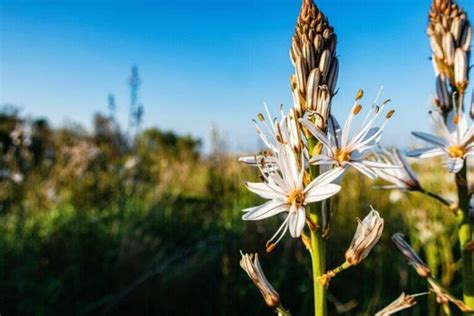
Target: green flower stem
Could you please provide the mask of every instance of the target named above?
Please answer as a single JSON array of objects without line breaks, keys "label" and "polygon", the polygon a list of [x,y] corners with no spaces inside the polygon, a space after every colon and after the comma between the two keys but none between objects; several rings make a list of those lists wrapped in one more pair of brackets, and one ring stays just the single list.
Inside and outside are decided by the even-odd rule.
[{"label": "green flower stem", "polygon": [[449,207],[451,207],[451,205],[453,204],[443,197],[437,194],[426,190],[422,188],[421,188],[417,191],[428,196],[432,198]]},{"label": "green flower stem", "polygon": [[462,259],[463,290],[464,302],[472,309],[474,309],[474,283],[473,258],[474,252],[468,250],[466,247],[472,240],[473,225],[469,215],[469,197],[467,177],[467,163],[465,163],[461,171],[457,173],[455,177],[458,196],[458,209],[457,213],[458,227],[458,233],[460,244]]},{"label": "green flower stem", "polygon": [[279,316],[291,316],[291,313],[287,310],[280,304],[275,310],[276,314]]},{"label": "green flower stem", "polygon": [[[315,316],[327,316],[327,287],[319,282],[320,277],[326,273],[326,241],[323,237],[322,224],[322,219],[319,213],[319,207],[321,203],[316,204],[312,204],[310,208],[310,219],[317,225],[317,229],[311,232],[311,253],[313,277]],[[317,145],[317,140],[311,136],[308,140],[309,153],[313,153],[313,148]],[[316,178],[319,174],[319,168],[316,166],[311,166],[310,171],[311,179]]]},{"label": "green flower stem", "polygon": [[[431,270],[432,275],[435,279],[437,276],[437,272],[440,264],[439,259],[438,246],[435,242],[431,242],[426,244],[424,248],[426,256],[426,261]],[[434,316],[439,315],[438,308],[436,301],[436,296],[429,296],[428,299],[429,303],[428,308],[428,316]]]},{"label": "green flower stem", "polygon": [[345,270],[350,267],[351,267],[351,264],[346,261],[344,263],[332,270],[327,273],[331,273],[335,275],[338,273],[339,273]]}]

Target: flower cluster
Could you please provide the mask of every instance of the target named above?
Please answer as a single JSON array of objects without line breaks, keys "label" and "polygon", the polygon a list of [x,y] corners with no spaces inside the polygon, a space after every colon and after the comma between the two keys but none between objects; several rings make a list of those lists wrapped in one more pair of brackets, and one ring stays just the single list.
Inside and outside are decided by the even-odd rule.
[{"label": "flower cluster", "polygon": [[[450,173],[457,173],[463,168],[465,159],[473,153],[473,129],[469,125],[464,110],[464,97],[469,81],[469,64],[472,29],[465,12],[457,4],[450,0],[437,0],[432,2],[427,33],[429,37],[433,55],[432,59],[436,78],[436,96],[433,101],[436,111],[432,115],[436,128],[439,132],[439,136],[432,135],[421,132],[413,132],[414,136],[429,144],[427,147],[409,152],[409,156],[420,158],[428,158],[438,156],[445,156],[445,165]],[[474,114],[471,107],[471,119]]]},{"label": "flower cluster", "polygon": [[[293,238],[300,237],[308,220],[306,207],[311,203],[327,200],[341,190],[340,179],[350,166],[374,180],[379,173],[394,169],[399,169],[403,166],[371,159],[373,150],[380,147],[379,143],[384,127],[393,114],[390,110],[385,116],[385,122],[379,127],[374,126],[387,101],[379,105],[374,105],[362,121],[361,126],[355,133],[351,134],[352,123],[362,109],[360,102],[363,92],[359,91],[356,97],[356,101],[343,127],[340,127],[335,117],[330,114],[327,132],[323,131],[309,115],[297,119],[296,108],[292,108],[286,115],[281,108],[281,119],[272,118],[266,105],[267,118],[261,113],[254,122],[259,136],[265,146],[266,150],[257,155],[242,157],[240,161],[258,168],[264,182],[247,182],[247,188],[268,201],[260,205],[244,209],[243,219],[252,221],[265,219],[279,214],[286,214],[284,221],[274,235],[267,243],[267,250],[271,251],[288,230]],[[310,169],[318,166],[321,174],[315,175]],[[311,147],[311,141],[319,141],[319,145]]]},{"label": "flower cluster", "polygon": [[[396,169],[404,168],[404,164],[380,160],[373,152],[381,150],[380,140],[387,124],[394,115],[394,110],[384,110],[390,100],[379,102],[377,97],[364,116],[362,109],[363,90],[358,91],[349,113],[342,127],[331,111],[332,99],[336,92],[339,64],[336,54],[336,36],[326,17],[318,9],[311,0],[304,0],[291,43],[290,58],[296,72],[289,78],[294,105],[287,111],[280,107],[280,118],[273,117],[265,104],[265,114],[259,113],[254,121],[257,133],[265,149],[254,155],[242,157],[238,160],[259,170],[261,182],[246,182],[247,189],[264,199],[262,204],[244,209],[242,219],[249,221],[258,221],[277,216],[283,221],[267,243],[266,250],[270,253],[288,232],[294,238],[301,238],[312,258],[315,293],[321,293],[336,274],[363,261],[381,238],[385,220],[373,208],[363,220],[359,220],[354,237],[345,255],[345,262],[335,269],[325,270],[325,245],[330,217],[330,199],[341,191],[341,179],[351,167],[371,179],[375,179],[382,174],[394,174]],[[269,306],[274,308],[279,298],[261,272],[253,273],[248,271],[260,271],[257,258],[253,262],[249,256],[243,256],[242,266],[260,290]]]}]

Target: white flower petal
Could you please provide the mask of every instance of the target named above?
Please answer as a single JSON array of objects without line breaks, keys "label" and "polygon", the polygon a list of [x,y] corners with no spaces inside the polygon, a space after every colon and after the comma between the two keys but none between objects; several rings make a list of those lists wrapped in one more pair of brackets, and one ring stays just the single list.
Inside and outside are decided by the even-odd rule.
[{"label": "white flower petal", "polygon": [[268,199],[284,199],[286,198],[286,194],[280,190],[277,186],[270,186],[270,185],[266,183],[254,182],[247,182],[246,185],[249,191],[255,193],[263,198]]},{"label": "white flower petal", "polygon": [[435,147],[429,147],[427,148],[422,148],[410,151],[405,154],[409,157],[420,158],[429,158],[443,155],[447,154],[443,148]]},{"label": "white flower petal", "polygon": [[336,180],[345,172],[346,168],[342,167],[337,167],[323,173],[316,178],[307,185],[304,191],[306,193],[310,191],[315,187],[322,186],[330,183]]},{"label": "white flower petal", "polygon": [[321,154],[320,155],[316,155],[311,157],[310,161],[309,161],[311,164],[316,163],[320,161],[328,162],[333,161],[333,159],[327,155]]},{"label": "white flower petal", "polygon": [[297,238],[301,236],[302,231],[304,228],[306,217],[306,213],[304,207],[299,207],[297,210],[293,205],[289,215],[290,216],[289,221],[289,227],[290,233],[292,237]]},{"label": "white flower petal", "polygon": [[311,203],[321,201],[327,199],[332,196],[339,192],[341,190],[341,186],[334,184],[330,183],[322,186],[317,186],[313,187],[313,189],[307,192],[305,198],[305,203]]},{"label": "white flower petal", "polygon": [[[348,146],[352,148],[356,143],[363,143],[367,140],[371,139],[374,135],[380,136],[380,133],[378,133],[380,129],[379,127],[373,127],[372,129],[371,127],[365,135],[364,134],[359,132],[357,135],[355,135],[351,141]],[[355,150],[358,148],[354,149]]]},{"label": "white flower petal", "polygon": [[291,188],[295,188],[301,186],[301,183],[299,183],[299,171],[297,167],[296,159],[294,154],[290,147],[286,145],[280,145],[279,148],[279,152],[278,156],[279,160],[279,166],[281,169],[283,177],[285,181]]},{"label": "white flower petal", "polygon": [[436,145],[444,147],[448,144],[447,143],[445,140],[433,135],[427,133],[421,132],[416,132],[416,131],[411,133],[418,138],[426,142]]},{"label": "white flower petal", "polygon": [[257,163],[257,156],[253,155],[254,156],[250,156],[240,157],[239,156],[238,161],[243,163],[246,164],[251,164],[253,165]]},{"label": "white flower petal", "polygon": [[322,132],[311,122],[305,118],[302,118],[299,120],[301,124],[309,130],[311,134],[312,134],[330,150],[332,150],[332,147],[330,142],[326,135]]},{"label": "white flower petal", "polygon": [[379,162],[367,160],[366,160],[359,161],[368,167],[375,168],[401,168],[404,166],[400,165],[396,165]]},{"label": "white flower petal", "polygon": [[458,173],[462,168],[464,164],[464,160],[460,158],[450,158],[452,157],[448,158],[445,164],[448,170],[448,172],[453,173]]},{"label": "white flower petal", "polygon": [[242,219],[247,220],[259,220],[267,218],[286,211],[289,211],[290,207],[288,203],[277,201],[270,201],[259,206],[245,213],[242,217]]},{"label": "white flower petal", "polygon": [[363,164],[364,163],[358,162],[350,162],[349,164],[368,177],[373,180],[377,178],[377,174],[368,167]]}]

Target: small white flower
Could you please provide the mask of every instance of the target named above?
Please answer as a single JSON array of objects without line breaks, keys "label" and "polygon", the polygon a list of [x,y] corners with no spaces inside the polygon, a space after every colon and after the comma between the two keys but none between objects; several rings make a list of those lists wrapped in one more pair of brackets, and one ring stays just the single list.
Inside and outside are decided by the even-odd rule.
[{"label": "small white flower", "polygon": [[[258,113],[258,120],[261,122],[262,128],[255,119],[254,122],[258,134],[265,146],[273,152],[277,152],[280,144],[287,144],[296,152],[300,152],[302,148],[301,135],[296,119],[294,108],[290,109],[288,115],[284,115],[282,108],[280,109],[281,115],[280,121],[272,117],[266,104],[264,104],[266,114],[267,114],[267,121],[262,113]],[[268,120],[271,123],[267,123]]]},{"label": "small white flower", "polygon": [[271,152],[265,152],[258,155],[239,157],[238,161],[247,165],[255,167],[258,167],[266,173],[272,172],[276,171],[276,159]]},{"label": "small white flower", "polygon": [[[342,170],[334,169],[320,175],[306,186],[304,184],[304,179],[305,171],[303,154],[298,155],[302,161],[298,162],[293,152],[288,145],[281,145],[278,149],[278,153],[276,157],[276,171],[267,174],[262,172],[265,182],[261,183],[247,182],[247,189],[270,201],[260,205],[242,210],[246,213],[241,217],[245,220],[261,220],[282,213],[288,213],[286,218],[275,234],[269,241],[269,248],[277,244],[289,228],[292,237],[300,237],[305,224],[306,218],[305,206],[310,203],[320,201],[328,198],[340,191],[341,187],[331,182],[337,178],[342,174]],[[277,237],[279,238],[273,244],[273,240]]]},{"label": "small white flower", "polygon": [[367,157],[372,149],[378,144],[384,127],[393,114],[393,110],[387,113],[386,120],[381,127],[372,127],[374,123],[381,111],[380,107],[374,106],[372,111],[368,113],[357,133],[350,138],[351,125],[354,118],[361,110],[362,106],[356,102],[353,107],[342,129],[340,127],[335,118],[330,115],[328,136],[306,118],[300,119],[301,124],[308,129],[325,147],[325,153],[312,157],[309,163],[320,165],[335,165],[341,169],[345,169],[350,165],[365,175],[372,179],[378,178],[374,170],[375,168],[399,168],[399,166],[394,166],[389,164],[368,160]]},{"label": "small white flower", "polygon": [[257,155],[240,157],[239,162],[252,166],[258,167],[262,169],[266,172],[274,171],[276,167],[274,155],[278,153],[279,147],[283,144],[288,145],[296,153],[304,152],[305,157],[308,157],[307,151],[304,147],[301,138],[301,133],[295,117],[295,110],[291,108],[287,116],[280,107],[281,117],[280,121],[272,117],[266,104],[264,105],[267,118],[261,113],[258,114],[258,120],[253,120],[259,137],[268,150]]},{"label": "small white flower", "polygon": [[433,118],[439,128],[441,135],[441,137],[422,132],[412,132],[413,135],[418,138],[431,145],[431,146],[414,150],[407,153],[407,156],[419,158],[429,158],[439,156],[447,157],[445,164],[450,173],[458,173],[463,167],[465,158],[470,155],[474,154],[474,144],[472,143],[473,133],[473,127],[468,127],[467,121],[465,115],[461,112],[460,114],[456,114],[452,119],[448,117],[448,125],[445,124],[443,119],[436,113],[433,113]]},{"label": "small white flower", "polygon": [[386,151],[382,151],[378,153],[378,160],[381,162],[394,165],[395,166],[402,166],[399,168],[379,168],[374,170],[379,177],[386,181],[392,183],[392,185],[382,186],[379,188],[388,189],[396,189],[404,191],[416,191],[422,189],[416,174],[410,166],[408,162],[398,149],[394,149],[390,152]]}]

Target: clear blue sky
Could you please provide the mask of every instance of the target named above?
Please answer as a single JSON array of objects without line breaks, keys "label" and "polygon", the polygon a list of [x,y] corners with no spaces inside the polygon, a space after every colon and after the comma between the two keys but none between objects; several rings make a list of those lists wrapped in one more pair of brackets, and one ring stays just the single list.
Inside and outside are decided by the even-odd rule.
[{"label": "clear blue sky", "polygon": [[[258,144],[251,121],[265,101],[276,110],[280,103],[291,107],[291,99],[288,84],[292,68],[288,55],[289,44],[300,5],[300,0],[259,0],[79,1],[14,1],[0,0],[0,104],[11,103],[20,106],[26,114],[46,117],[56,125],[78,122],[89,128],[93,114],[98,111],[107,112],[107,94],[115,93],[121,122],[125,125],[129,96],[126,82],[132,64],[137,64],[143,81],[140,98],[145,105],[145,126],[156,126],[206,139],[212,122],[226,133],[231,150],[253,150]],[[333,107],[337,117],[344,117],[350,108],[357,89],[362,87],[370,101],[381,85],[385,86],[383,97],[392,99],[397,115],[387,129],[385,142],[404,147],[410,141],[409,130],[430,128],[427,112],[435,88],[428,41],[424,33],[430,0],[321,0],[316,2],[329,18],[338,35],[338,55],[340,59],[339,93],[334,100]],[[474,2],[466,0],[459,3],[474,17]]]}]

